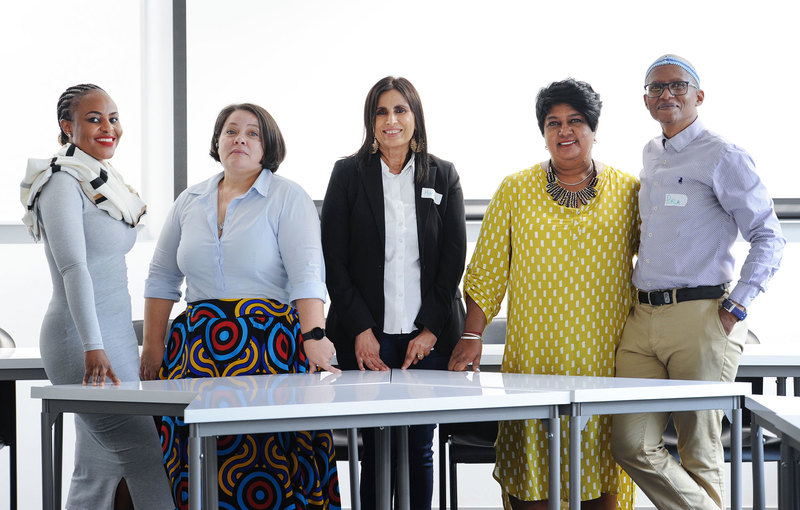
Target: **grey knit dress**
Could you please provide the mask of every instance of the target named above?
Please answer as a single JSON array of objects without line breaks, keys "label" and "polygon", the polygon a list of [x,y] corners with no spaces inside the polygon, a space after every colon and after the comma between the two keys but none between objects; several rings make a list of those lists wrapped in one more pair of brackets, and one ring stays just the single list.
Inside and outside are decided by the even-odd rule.
[{"label": "grey knit dress", "polygon": [[[116,220],[95,206],[85,195],[76,179],[64,172],[56,172],[46,183],[37,202],[38,214],[53,285],[53,294],[41,327],[40,348],[46,372],[52,384],[82,383],[84,373],[84,351],[103,348],[116,375],[123,380],[138,380],[139,357],[136,337],[132,327],[130,297],[127,287],[127,271],[125,255],[135,244],[136,231],[124,222]],[[136,509],[174,509],[161,459],[159,438],[152,418],[141,416],[78,414],[75,418],[76,440],[74,469],[67,502],[67,509],[110,509],[119,480],[125,477]]]}]

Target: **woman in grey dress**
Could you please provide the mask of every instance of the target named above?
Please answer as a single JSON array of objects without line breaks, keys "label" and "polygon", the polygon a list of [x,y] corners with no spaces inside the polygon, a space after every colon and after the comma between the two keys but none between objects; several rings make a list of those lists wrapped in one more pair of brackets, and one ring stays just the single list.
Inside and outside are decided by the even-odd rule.
[{"label": "woman in grey dress", "polygon": [[[22,201],[26,208],[25,221],[35,239],[43,239],[53,285],[53,294],[41,327],[40,348],[45,369],[51,382],[57,384],[77,383],[102,385],[108,380],[115,384],[127,380],[138,381],[138,347],[132,324],[125,255],[136,242],[136,226],[145,209],[144,204],[107,161],[113,156],[122,132],[116,105],[104,91],[95,85],[79,85],[67,89],[59,98],[58,115],[61,131],[59,139],[63,146],[52,159],[30,159],[25,179],[22,184]],[[100,509],[121,508],[174,509],[162,465],[158,435],[151,418],[138,416],[79,414],[75,418],[76,440],[74,470],[67,503],[68,509]]]}]

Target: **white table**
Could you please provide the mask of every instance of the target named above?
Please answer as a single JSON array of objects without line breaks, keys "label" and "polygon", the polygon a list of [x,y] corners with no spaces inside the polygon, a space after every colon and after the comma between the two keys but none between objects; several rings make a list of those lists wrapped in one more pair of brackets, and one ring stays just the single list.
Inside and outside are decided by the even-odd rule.
[{"label": "white table", "polygon": [[[16,402],[16,380],[47,380],[40,354],[37,348],[0,348],[0,392],[4,393],[9,403],[9,409],[3,409],[7,419],[11,422],[9,452],[10,494],[10,510],[17,510],[17,457],[16,453],[17,443]],[[61,433],[61,422],[56,428],[57,434]],[[56,488],[60,492],[60,485]]]},{"label": "white table", "polygon": [[[474,379],[479,379],[484,388],[501,387],[514,390],[569,391],[570,403],[560,407],[560,413],[569,416],[569,435],[570,441],[569,466],[580,466],[580,434],[591,416],[603,414],[622,414],[626,413],[723,409],[729,413],[732,425],[731,434],[733,443],[731,449],[732,508],[738,510],[742,509],[741,442],[741,413],[742,397],[750,394],[750,385],[746,383],[729,383],[698,381],[541,375],[508,374],[493,372],[472,373]],[[465,384],[463,375],[471,372],[432,372],[424,382],[436,386]],[[570,509],[580,509],[580,469],[570,469]],[[409,371],[404,377],[398,376],[396,380],[407,383],[413,373]],[[503,419],[515,419],[504,415],[497,416]]]},{"label": "white table", "polygon": [[[208,383],[209,379],[185,379],[183,380],[131,382],[124,382],[117,386],[110,384],[103,386],[63,385],[30,388],[32,397],[42,399],[41,433],[42,437],[42,482],[43,510],[53,510],[60,507],[60,491],[55,490],[54,478],[60,481],[60,458],[53,459],[53,446],[52,427],[55,422],[60,420],[63,412],[147,415],[182,415],[184,409]],[[56,451],[60,450],[61,438],[56,436]],[[58,472],[54,474],[54,463]]]},{"label": "white table", "polygon": [[[550,448],[558,451],[558,408],[569,403],[567,391],[551,389],[524,388],[520,381],[527,377],[509,373],[505,379],[513,381],[506,388],[503,382],[484,385],[481,378],[466,373],[452,374],[461,378],[460,385],[437,384],[438,377],[447,372],[417,370],[409,371],[392,370],[390,384],[361,380],[353,384],[341,384],[349,378],[368,375],[372,373],[347,372],[340,375],[300,374],[280,376],[244,376],[251,390],[228,391],[225,379],[216,380],[221,387],[209,388],[184,410],[184,420],[190,427],[190,509],[200,509],[202,480],[207,477],[200,467],[205,461],[207,470],[214,472],[213,450],[203,438],[224,434],[272,432],[306,429],[403,426],[417,424],[496,420],[499,413],[509,419],[547,419],[552,437]],[[383,434],[378,434],[380,446],[378,450],[380,509],[391,509],[389,468],[390,434],[385,428]],[[408,473],[404,427],[401,427],[398,472],[398,501],[400,508],[408,508]],[[558,454],[551,466],[551,491],[559,481]],[[204,492],[206,508],[216,508],[216,491]],[[549,508],[557,510],[559,502],[555,499]]]},{"label": "white table", "polygon": [[[89,387],[74,385],[33,388],[32,396],[43,399],[43,431],[52,424],[52,416],[61,412],[116,412],[136,414],[183,414],[185,422],[190,425],[190,508],[199,509],[203,483],[213,488],[216,470],[213,437],[222,434],[254,433],[320,428],[380,427],[450,422],[537,418],[547,420],[551,437],[550,490],[558,494],[558,462],[559,414],[570,415],[570,444],[579,445],[581,429],[590,415],[665,410],[728,409],[732,411],[733,435],[741,426],[740,399],[750,391],[746,384],[489,373],[393,370],[381,373],[307,374],[125,383],[121,386]],[[380,435],[382,508],[389,509],[391,498],[388,472],[389,432]],[[733,509],[741,508],[741,445],[733,444]],[[52,476],[50,435],[43,433],[43,477]],[[580,480],[578,470],[570,470],[571,508],[579,508]],[[407,471],[401,462],[398,481],[400,503],[407,508]],[[571,465],[580,465],[580,448],[572,447],[569,456]],[[206,508],[215,508],[216,491],[206,490]],[[52,508],[51,489],[43,484],[46,508]],[[558,498],[550,498],[550,508],[558,508]]]},{"label": "white table", "polygon": [[[778,434],[781,440],[781,457],[779,487],[779,509],[800,509],[800,473],[797,466],[800,449],[800,398],[783,396],[768,396],[756,395],[745,398],[745,406],[751,411],[753,428],[752,441],[754,472],[753,490],[754,494],[754,509],[764,509],[763,445],[759,427],[763,427]],[[756,463],[760,468],[760,476],[756,478]]]},{"label": "white table", "polygon": [[792,343],[770,344],[746,344],[740,362],[737,374],[738,377],[776,377],[778,384],[777,395],[786,395],[786,377],[794,377],[794,394],[800,397],[800,343],[794,342]]},{"label": "white table", "polygon": [[[746,344],[740,361],[737,376],[742,377],[773,377],[782,378],[791,377],[800,378],[800,342],[781,344]],[[490,369],[501,366],[505,344],[484,344],[482,348],[481,366]],[[796,387],[800,379],[795,379]],[[796,389],[796,394],[800,394]]]},{"label": "white table", "polygon": [[[140,382],[101,386],[63,385],[32,388],[32,397],[43,399],[42,424],[42,452],[43,502],[45,510],[54,508],[51,425],[62,412],[92,412],[155,415],[182,415],[190,428],[190,508],[200,508],[201,487],[216,487],[216,452],[214,436],[223,434],[253,433],[328,428],[381,427],[379,456],[382,508],[389,509],[391,504],[389,467],[390,433],[386,427],[438,422],[495,420],[499,411],[511,419],[537,418],[549,421],[554,441],[550,447],[558,451],[558,408],[569,403],[567,391],[505,389],[501,387],[484,387],[479,380],[459,388],[424,384],[425,371],[416,371],[417,384],[394,383],[391,377],[399,372],[346,372],[340,375],[327,373]],[[408,478],[407,460],[401,454],[398,481],[399,504],[408,508]],[[205,508],[216,508],[216,490],[205,490]],[[404,453],[406,436],[401,432],[399,450]],[[558,473],[560,465],[556,462],[550,466],[554,473]],[[463,379],[472,379],[468,374],[459,374]],[[559,476],[550,476],[558,484]],[[558,508],[556,500],[550,509]]]}]

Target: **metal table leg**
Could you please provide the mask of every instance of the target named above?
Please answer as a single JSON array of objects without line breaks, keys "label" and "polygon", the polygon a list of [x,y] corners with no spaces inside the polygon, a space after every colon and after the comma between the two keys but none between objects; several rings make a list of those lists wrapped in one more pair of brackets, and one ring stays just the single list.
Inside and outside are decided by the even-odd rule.
[{"label": "metal table leg", "polygon": [[410,492],[408,448],[408,426],[399,426],[397,429],[398,442],[397,447],[397,497],[399,510],[410,510]]},{"label": "metal table leg", "polygon": [[202,442],[200,436],[199,438],[196,424],[190,424],[190,429],[188,441],[188,467],[189,489],[189,510],[201,510],[202,506],[202,451]]},{"label": "metal table leg", "polygon": [[53,477],[53,458],[52,451],[53,447],[52,430],[51,426],[52,422],[50,416],[48,401],[43,400],[43,406],[41,416],[42,459],[42,504],[43,510],[54,510]]},{"label": "metal table leg", "polygon": [[63,456],[63,413],[59,413],[55,419],[54,426],[54,457],[53,474],[54,472],[53,487],[55,500],[54,508],[61,508],[62,500],[62,478]]},{"label": "metal table leg", "polygon": [[580,510],[581,502],[581,445],[580,441],[581,435],[581,417],[572,413],[569,418],[569,510]]},{"label": "metal table leg", "polygon": [[549,419],[545,422],[548,428],[547,436],[549,440],[549,475],[548,510],[560,510],[560,420],[557,415]]},{"label": "metal table leg", "polygon": [[751,445],[752,467],[753,489],[753,510],[765,510],[765,484],[764,461],[763,431],[761,427],[753,423],[751,427]]},{"label": "metal table leg", "polygon": [[732,510],[742,510],[742,501],[743,497],[742,482],[742,413],[741,404],[736,408],[732,409],[731,438],[731,476],[732,480],[731,505]]},{"label": "metal table leg", "polygon": [[203,449],[201,456],[202,460],[204,495],[204,508],[219,508],[218,497],[219,496],[218,485],[217,446],[216,436],[210,436],[201,438]]},{"label": "metal table leg", "polygon": [[348,444],[348,452],[350,476],[351,506],[352,510],[361,510],[360,497],[358,455],[358,431],[355,427],[347,430]]},{"label": "metal table leg", "polygon": [[375,429],[377,478],[376,476],[376,489],[379,510],[391,510],[392,504],[391,471],[391,430],[387,427],[379,427]]}]

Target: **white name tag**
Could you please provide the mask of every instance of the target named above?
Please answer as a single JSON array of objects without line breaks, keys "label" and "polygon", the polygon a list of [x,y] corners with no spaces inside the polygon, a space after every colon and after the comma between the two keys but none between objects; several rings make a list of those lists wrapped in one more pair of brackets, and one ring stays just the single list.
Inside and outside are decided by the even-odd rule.
[{"label": "white name tag", "polygon": [[422,188],[421,193],[421,198],[425,198],[432,199],[436,205],[440,205],[441,199],[442,199],[442,195],[438,193],[432,188]]},{"label": "white name tag", "polygon": [[684,207],[687,205],[688,199],[687,195],[681,194],[671,194],[667,193],[665,197],[665,203],[664,205],[668,207],[672,206],[677,207]]}]

